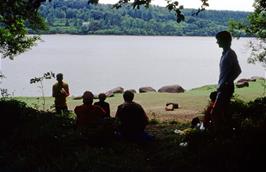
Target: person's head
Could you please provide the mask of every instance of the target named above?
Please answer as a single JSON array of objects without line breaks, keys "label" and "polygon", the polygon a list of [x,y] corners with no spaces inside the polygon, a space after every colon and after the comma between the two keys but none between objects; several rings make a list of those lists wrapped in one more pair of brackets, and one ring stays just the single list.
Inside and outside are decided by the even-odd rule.
[{"label": "person's head", "polygon": [[58,73],[56,76],[56,78],[58,82],[62,82],[63,78],[63,74],[62,73]]},{"label": "person's head", "polygon": [[209,97],[212,102],[214,102],[216,99],[217,95],[217,91],[214,91],[210,93]]},{"label": "person's head", "polygon": [[89,104],[90,106],[93,102],[94,94],[93,96],[92,92],[88,91],[85,91],[83,94],[82,99],[83,97],[83,103],[85,104]]},{"label": "person's head", "polygon": [[105,101],[106,97],[107,96],[103,93],[100,93],[98,96],[98,97],[101,102]]},{"label": "person's head", "polygon": [[125,102],[132,102],[134,98],[134,93],[132,92],[127,90],[127,91],[124,92],[123,97]]},{"label": "person's head", "polygon": [[219,46],[219,47],[223,48],[227,48],[231,46],[232,38],[231,34],[229,33],[231,32],[226,31],[222,31],[216,34],[217,43]]}]

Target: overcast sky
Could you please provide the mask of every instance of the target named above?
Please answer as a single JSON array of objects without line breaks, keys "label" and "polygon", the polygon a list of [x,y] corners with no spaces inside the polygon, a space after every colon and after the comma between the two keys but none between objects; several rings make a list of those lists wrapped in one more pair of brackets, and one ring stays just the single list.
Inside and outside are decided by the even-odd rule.
[{"label": "overcast sky", "polygon": [[[255,0],[209,0],[210,7],[206,8],[208,9],[225,10],[244,11],[253,11],[253,9],[252,5],[254,1]],[[184,5],[185,8],[199,8],[201,4],[201,1],[199,0],[176,0],[180,2],[180,4]],[[164,0],[152,0],[153,4],[164,6],[166,5],[166,1]],[[103,3],[108,3],[110,4],[118,2],[118,0],[101,0],[98,2]],[[130,1],[133,2],[133,0]]]}]

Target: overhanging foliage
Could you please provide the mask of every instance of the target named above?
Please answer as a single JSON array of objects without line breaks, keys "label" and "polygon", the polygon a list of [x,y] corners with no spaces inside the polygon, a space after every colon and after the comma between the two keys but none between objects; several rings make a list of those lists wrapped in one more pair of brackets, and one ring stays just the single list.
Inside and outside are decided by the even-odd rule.
[{"label": "overhanging foliage", "polygon": [[38,36],[27,36],[28,32],[27,28],[34,30],[42,30],[46,28],[45,24],[42,17],[38,14],[38,9],[40,5],[44,0],[2,0],[0,4],[0,52],[3,58],[8,57],[11,59],[16,55],[21,53],[33,46],[39,38]]},{"label": "overhanging foliage", "polygon": [[258,41],[252,42],[251,41],[251,46],[252,50],[250,58],[249,57],[248,62],[253,63],[259,62],[260,63],[266,68],[266,1],[264,0],[255,0],[254,4],[253,5],[255,9],[255,11],[248,16],[248,23],[234,22],[231,23],[231,30],[235,33],[240,32],[238,31],[243,31],[256,37]]}]

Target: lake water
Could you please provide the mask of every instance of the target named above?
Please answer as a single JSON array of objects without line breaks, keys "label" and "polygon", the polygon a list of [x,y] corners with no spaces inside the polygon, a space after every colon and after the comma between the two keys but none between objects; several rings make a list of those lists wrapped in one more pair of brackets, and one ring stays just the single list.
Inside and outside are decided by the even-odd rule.
[{"label": "lake water", "polygon": [[[29,51],[18,56],[13,60],[3,59],[0,67],[7,78],[2,80],[1,88],[7,88],[15,96],[40,96],[41,92],[37,84],[30,84],[30,79],[36,76],[41,76],[44,72],[52,71],[56,73],[61,72],[64,74],[64,80],[69,83],[71,95],[77,96],[82,94],[86,90],[90,90],[96,94],[107,91],[115,87],[120,86],[126,89],[137,89],[143,86],[150,86],[157,89],[165,85],[178,84],[187,89],[189,89],[208,84],[216,84],[218,79],[219,67],[219,61],[222,51],[217,45],[215,37],[194,37],[140,36],[88,36],[66,35],[42,35],[43,41]],[[247,64],[247,58],[249,54],[248,42],[251,38],[242,38],[238,40],[233,40],[232,47],[236,52],[242,69],[242,73],[239,78],[255,76],[265,76],[265,70],[259,65]],[[46,96],[50,96],[52,84],[55,82],[55,79],[43,81]]]}]

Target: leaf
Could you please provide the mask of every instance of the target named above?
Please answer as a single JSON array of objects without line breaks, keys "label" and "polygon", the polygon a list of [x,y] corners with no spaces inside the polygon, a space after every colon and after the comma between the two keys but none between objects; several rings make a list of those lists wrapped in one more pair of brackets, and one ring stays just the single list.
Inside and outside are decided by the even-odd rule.
[{"label": "leaf", "polygon": [[177,19],[175,20],[179,23],[185,20],[185,18],[183,14],[179,14],[178,16],[177,14]]},{"label": "leaf", "polygon": [[173,4],[169,4],[165,7],[167,7],[169,11],[173,10],[174,8]]},{"label": "leaf", "polygon": [[179,4],[179,3],[180,2],[176,1],[172,3],[176,6],[180,5]]},{"label": "leaf", "polygon": [[88,4],[98,4],[99,0],[88,0]]}]

